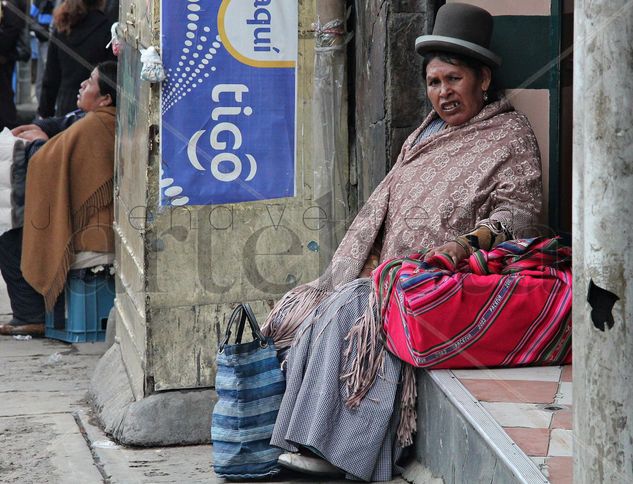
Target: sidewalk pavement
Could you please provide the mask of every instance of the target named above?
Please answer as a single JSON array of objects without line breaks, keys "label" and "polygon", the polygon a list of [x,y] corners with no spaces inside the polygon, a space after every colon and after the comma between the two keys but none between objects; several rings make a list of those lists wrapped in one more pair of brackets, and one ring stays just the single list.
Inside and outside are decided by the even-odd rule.
[{"label": "sidewalk pavement", "polygon": [[[114,483],[223,483],[212,472],[212,446],[206,445],[180,447],[132,448],[116,445],[97,426],[86,399],[90,376],[99,358],[106,348],[104,343],[69,344],[47,339],[18,340],[0,335],[0,483],[67,483],[71,484]],[[287,472],[274,481],[279,484],[299,482],[303,483],[336,482],[326,479],[317,482],[315,478]],[[404,479],[394,479],[390,484],[407,484]],[[351,481],[335,481],[340,484]]]}]

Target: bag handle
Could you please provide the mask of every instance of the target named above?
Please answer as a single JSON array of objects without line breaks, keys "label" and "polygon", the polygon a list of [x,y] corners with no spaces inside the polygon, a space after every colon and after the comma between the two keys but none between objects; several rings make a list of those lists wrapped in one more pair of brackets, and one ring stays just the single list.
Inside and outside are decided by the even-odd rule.
[{"label": "bag handle", "polygon": [[267,347],[268,343],[266,339],[262,334],[252,309],[248,303],[240,303],[235,308],[230,316],[228,325],[225,333],[225,337],[218,350],[221,354],[224,350],[224,348],[228,343],[231,336],[231,327],[239,320],[236,337],[236,344],[241,344],[242,337],[246,322],[248,321],[254,341],[255,340],[259,341],[262,348]]}]

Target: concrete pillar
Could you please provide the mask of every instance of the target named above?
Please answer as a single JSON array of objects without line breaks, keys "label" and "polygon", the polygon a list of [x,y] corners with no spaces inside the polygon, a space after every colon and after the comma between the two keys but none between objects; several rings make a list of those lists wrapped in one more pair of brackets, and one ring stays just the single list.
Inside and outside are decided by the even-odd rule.
[{"label": "concrete pillar", "polygon": [[431,33],[436,11],[443,2],[439,0],[403,0],[388,2],[377,0],[362,1],[355,0],[353,12],[354,30],[354,49],[353,60],[350,64],[350,75],[353,81],[354,131],[351,141],[351,170],[350,183],[357,186],[358,207],[362,205],[395,162],[405,139],[417,128],[430,109],[425,93],[422,75],[422,58],[414,50],[415,39],[421,35]]},{"label": "concrete pillar", "polygon": [[[119,96],[117,119],[115,218],[117,293],[115,304],[116,342],[98,363],[91,386],[91,394],[97,414],[107,432],[124,445],[182,445],[208,441],[211,411],[214,402],[215,356],[232,309],[237,302],[249,302],[260,322],[269,313],[274,301],[294,286],[316,279],[323,269],[320,258],[328,246],[329,234],[313,192],[315,161],[312,136],[312,117],[314,36],[310,26],[316,17],[316,0],[300,1],[298,27],[296,197],[234,204],[173,207],[159,207],[161,174],[160,140],[167,130],[179,128],[160,124],[160,85],[140,81],[140,47],[160,44],[161,27],[160,0],[120,0],[120,12],[123,46],[119,60]],[[163,49],[180,47],[164,44]]]},{"label": "concrete pillar", "polygon": [[[317,0],[316,5],[317,15],[321,23],[325,24],[335,19],[345,19],[345,0]],[[341,43],[342,39],[338,38],[335,43]]]},{"label": "concrete pillar", "polygon": [[[574,265],[573,348],[574,356],[573,379],[574,407],[574,483],[590,483],[633,482],[633,255],[633,3],[629,0],[575,0],[574,82],[573,227]],[[610,312],[609,293],[597,291],[594,301],[588,302],[589,280],[619,298]],[[606,324],[603,331],[597,328],[609,320],[609,313],[613,318],[613,325]]]},{"label": "concrete pillar", "polygon": [[329,237],[322,237],[322,249],[320,253],[320,265],[323,269],[328,265],[334,252],[345,234],[350,217],[349,200],[348,126],[347,72],[346,17],[344,0],[317,0],[316,7],[314,66],[314,93],[312,97],[313,111],[314,161],[314,181],[313,196],[322,213],[326,215],[327,233]]},{"label": "concrete pillar", "polygon": [[19,105],[32,103],[31,72],[31,61],[16,63],[17,78],[16,95],[16,104]]}]

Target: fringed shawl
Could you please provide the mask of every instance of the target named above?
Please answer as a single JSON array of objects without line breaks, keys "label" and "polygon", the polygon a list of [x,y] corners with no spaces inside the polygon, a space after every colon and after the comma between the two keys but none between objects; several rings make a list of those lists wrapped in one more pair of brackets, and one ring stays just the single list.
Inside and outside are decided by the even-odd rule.
[{"label": "fringed shawl", "polygon": [[113,174],[115,131],[115,107],[105,107],[96,110],[47,142],[30,161],[27,172],[23,245],[21,267],[24,277],[34,289],[44,296],[47,311],[51,310],[63,288],[75,251],[112,252],[114,248],[112,226]]},{"label": "fringed shawl", "polygon": [[[536,140],[527,118],[514,110],[507,100],[503,99],[484,107],[479,114],[463,125],[444,129],[417,142],[419,135],[438,115],[433,111],[405,142],[396,164],[374,191],[356,217],[335,253],[329,266],[320,278],[291,290],[274,307],[264,326],[264,331],[275,340],[278,349],[286,348],[292,343],[297,329],[318,303],[336,288],[358,278],[374,244],[382,242],[381,261],[402,257],[419,248],[437,246],[471,230],[478,223],[494,220],[500,222],[518,237],[537,222],[541,212],[542,194],[540,157]],[[377,240],[382,232],[382,241]]]},{"label": "fringed shawl", "polygon": [[[526,117],[515,111],[505,98],[484,107],[480,113],[463,125],[446,128],[416,142],[420,134],[438,115],[432,111],[419,128],[411,134],[404,144],[396,164],[374,191],[352,223],[324,274],[318,279],[289,291],[275,306],[269,315],[262,330],[264,334],[273,338],[279,351],[285,351],[304,332],[297,330],[304,324],[310,324],[309,315],[333,290],[358,278],[374,245],[381,245],[380,258],[382,262],[403,257],[424,247],[434,247],[465,233],[481,223],[498,222],[517,238],[532,233],[539,220],[542,204],[542,189],[540,156],[535,136]],[[380,371],[382,350],[375,345],[360,356],[360,363],[352,374],[342,375],[351,393],[346,405],[353,407],[358,405],[362,396],[357,389],[370,383],[366,377]],[[403,367],[403,397],[398,437],[401,445],[409,445],[415,428],[415,375],[412,367],[406,363]],[[367,342],[379,342],[378,326],[357,324],[348,336],[348,356]],[[368,313],[361,321],[371,319]]]}]

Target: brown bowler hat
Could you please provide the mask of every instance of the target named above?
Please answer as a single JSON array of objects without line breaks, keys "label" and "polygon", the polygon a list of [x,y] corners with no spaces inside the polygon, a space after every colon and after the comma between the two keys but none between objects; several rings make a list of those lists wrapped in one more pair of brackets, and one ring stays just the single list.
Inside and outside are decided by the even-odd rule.
[{"label": "brown bowler hat", "polygon": [[432,35],[424,35],[417,38],[415,44],[416,51],[421,55],[433,51],[447,52],[459,54],[474,58],[491,67],[497,67],[501,65],[501,58],[489,49],[493,26],[493,18],[489,12],[481,8],[472,5],[459,3],[449,3],[442,6],[438,11],[435,22]]}]

